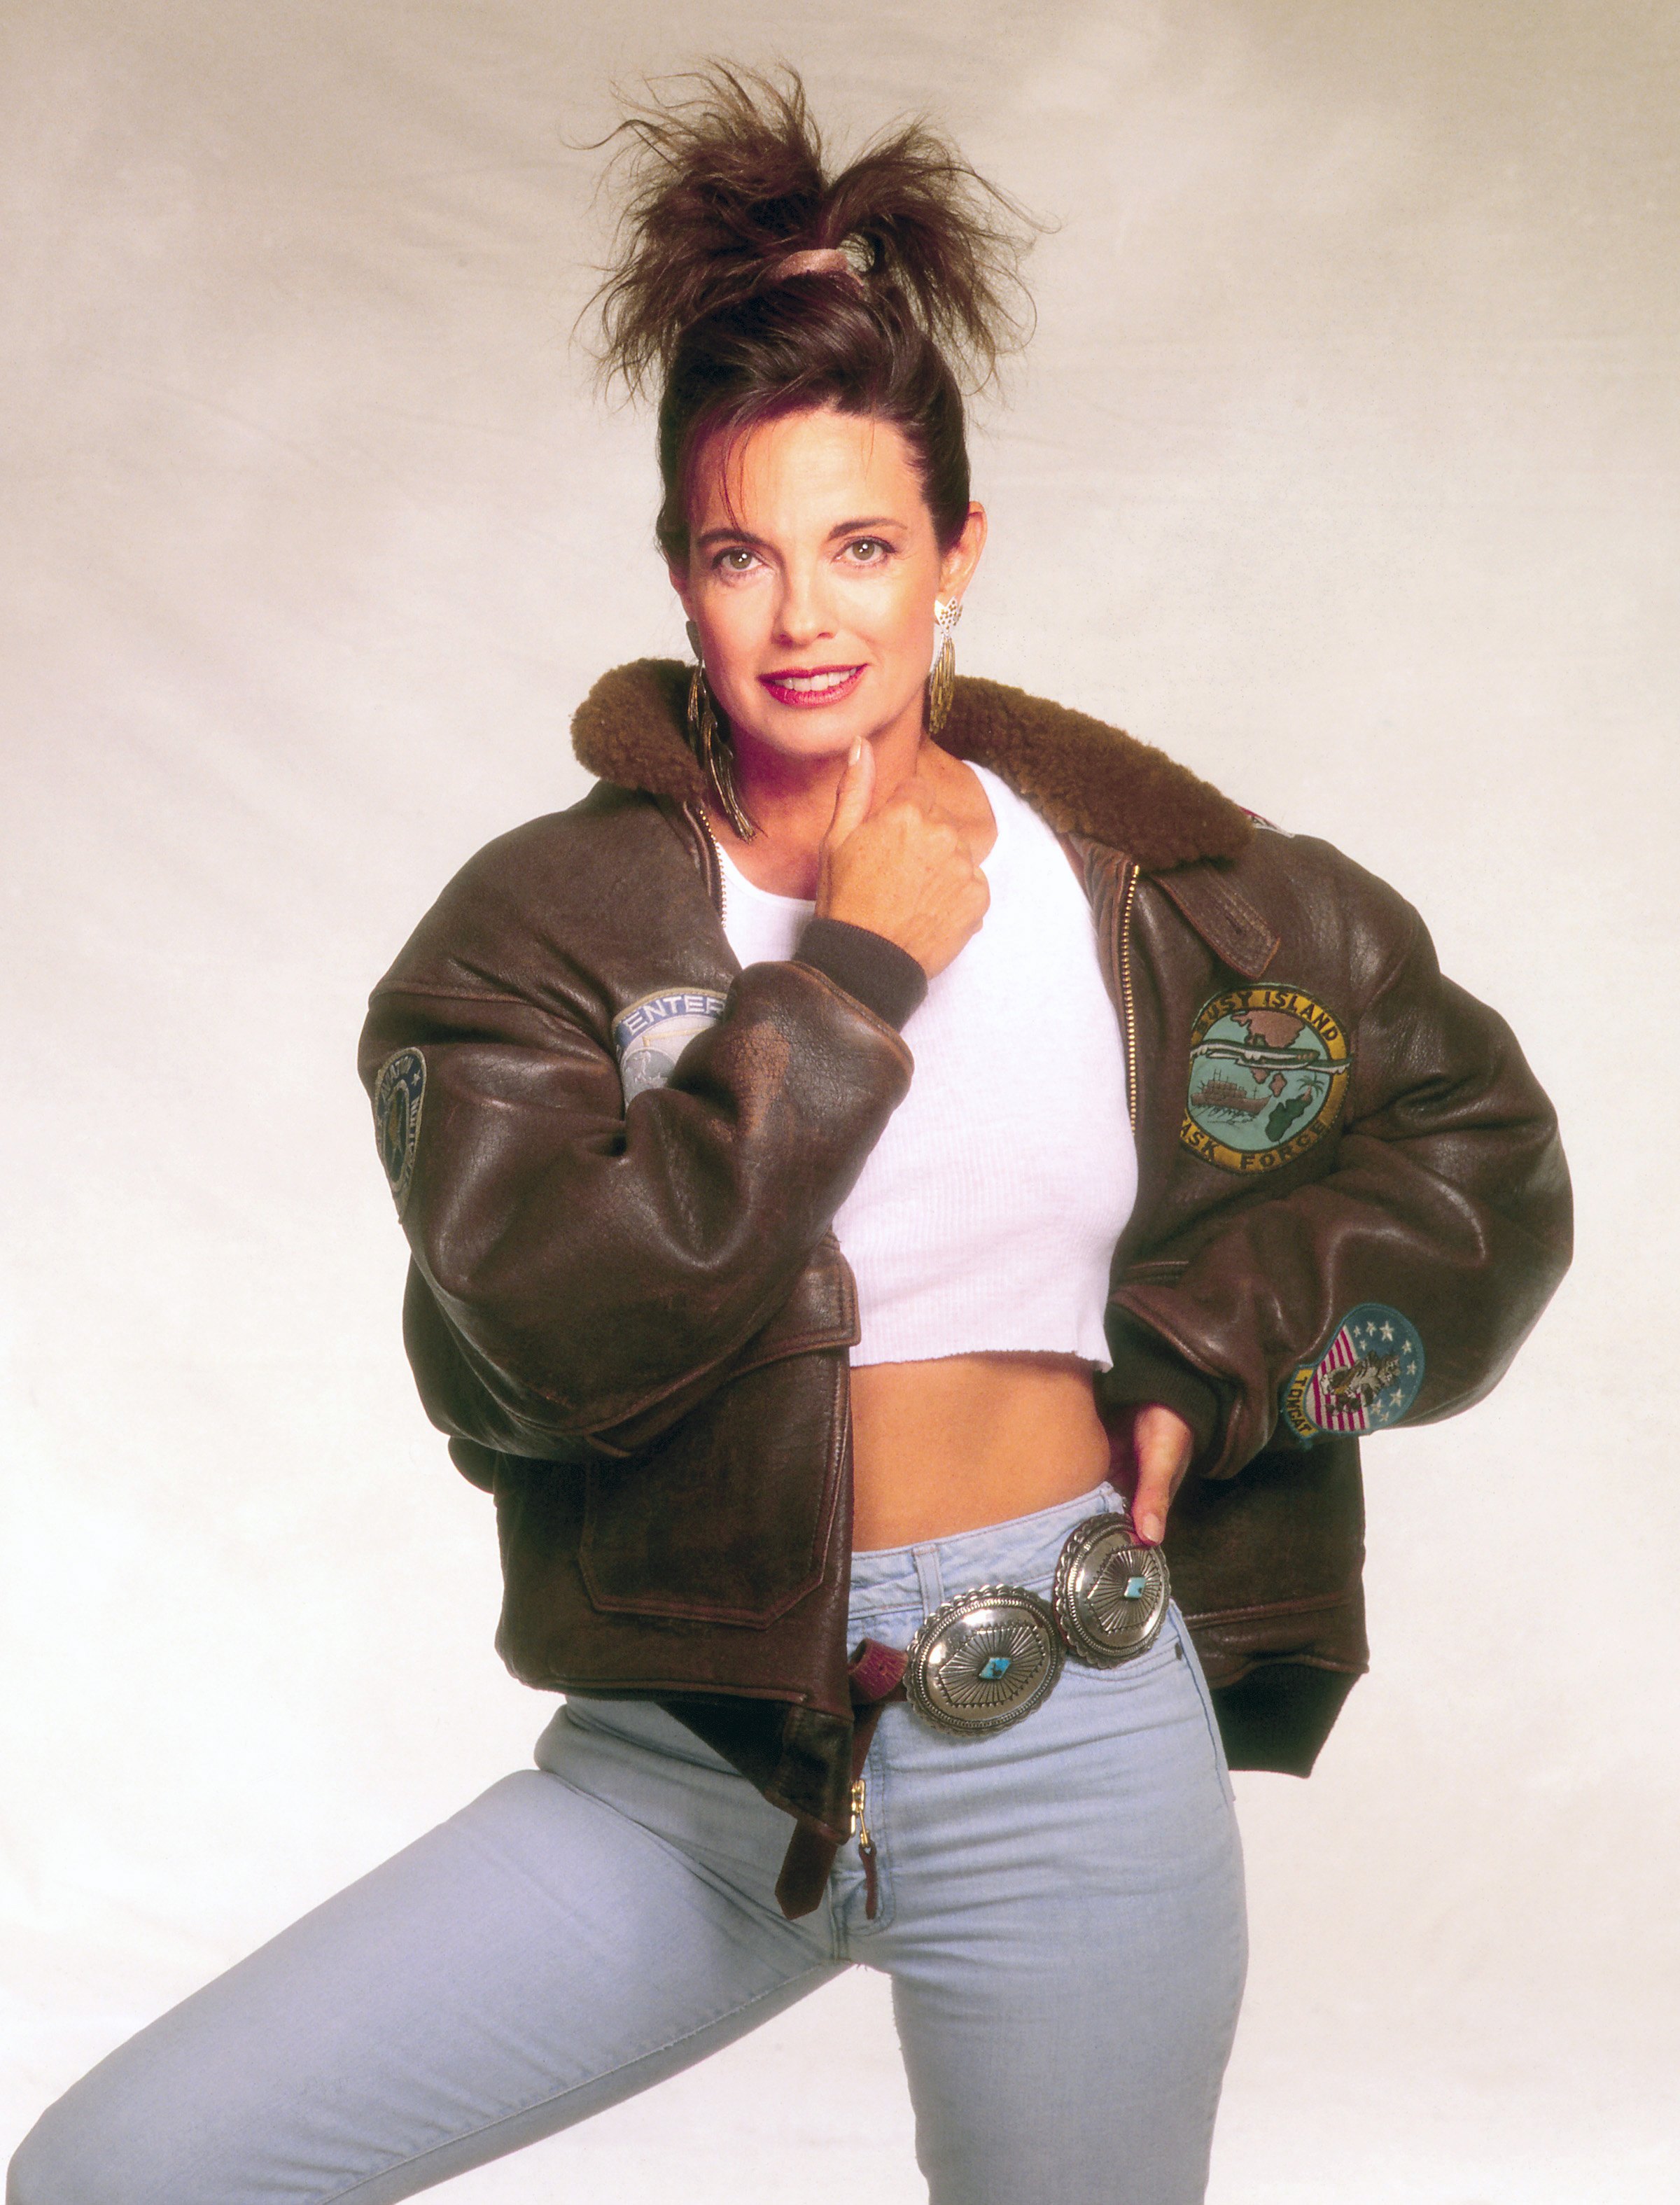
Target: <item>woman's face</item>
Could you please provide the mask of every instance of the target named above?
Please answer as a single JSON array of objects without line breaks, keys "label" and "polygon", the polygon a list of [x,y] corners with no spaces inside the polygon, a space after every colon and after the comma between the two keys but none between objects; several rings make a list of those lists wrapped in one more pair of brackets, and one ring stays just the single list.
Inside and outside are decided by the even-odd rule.
[{"label": "woman's face", "polygon": [[728,443],[715,437],[700,449],[695,467],[688,564],[671,579],[699,633],[710,687],[729,722],[738,753],[757,746],[790,762],[844,757],[858,737],[873,740],[921,716],[922,696],[933,652],[935,601],[962,593],[977,562],[986,533],[983,510],[973,505],[959,542],[943,555],[907,442],[896,425],[823,407],[775,417]]}]

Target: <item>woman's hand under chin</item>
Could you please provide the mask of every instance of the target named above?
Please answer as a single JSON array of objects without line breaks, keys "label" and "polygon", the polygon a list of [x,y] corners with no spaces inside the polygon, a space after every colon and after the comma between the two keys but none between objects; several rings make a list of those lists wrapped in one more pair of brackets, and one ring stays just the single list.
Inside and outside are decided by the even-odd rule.
[{"label": "woman's hand under chin", "polygon": [[915,957],[930,978],[948,966],[982,925],[989,900],[989,889],[959,822],[941,803],[930,781],[919,772],[904,782],[874,812],[875,760],[868,742],[855,745],[837,793],[833,820],[821,847],[816,913],[874,931]]}]

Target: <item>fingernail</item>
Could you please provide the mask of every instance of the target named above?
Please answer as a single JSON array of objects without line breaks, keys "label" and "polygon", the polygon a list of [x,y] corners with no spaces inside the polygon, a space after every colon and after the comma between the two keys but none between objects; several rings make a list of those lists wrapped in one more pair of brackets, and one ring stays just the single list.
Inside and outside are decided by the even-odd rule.
[{"label": "fingernail", "polygon": [[1138,1518],[1137,1528],[1144,1542],[1152,1545],[1159,1543],[1163,1528],[1161,1519],[1152,1513],[1145,1513]]},{"label": "fingernail", "polygon": [[863,746],[863,738],[855,738],[849,754],[848,765],[855,765],[861,757]]}]

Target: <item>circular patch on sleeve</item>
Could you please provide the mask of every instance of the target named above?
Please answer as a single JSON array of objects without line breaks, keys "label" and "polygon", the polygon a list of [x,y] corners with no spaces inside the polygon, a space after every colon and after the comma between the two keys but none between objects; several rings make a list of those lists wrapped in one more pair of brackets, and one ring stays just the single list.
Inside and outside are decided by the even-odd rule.
[{"label": "circular patch on sleeve", "polygon": [[425,1064],[419,1049],[407,1049],[394,1054],[383,1066],[376,1083],[373,1101],[376,1131],[382,1161],[400,1217],[404,1210],[413,1178],[425,1081]]},{"label": "circular patch on sleeve", "polygon": [[721,1017],[725,996],[710,990],[672,988],[642,999],[616,1016],[613,1030],[626,1105],[643,1091],[667,1085],[687,1043]]},{"label": "circular patch on sleeve", "polygon": [[1253,985],[1219,995],[1202,1005],[1191,1030],[1186,1112],[1179,1132],[1182,1143],[1214,1167],[1239,1174],[1273,1170],[1301,1156],[1331,1131],[1341,1113],[1350,1067],[1349,1043],[1342,1023],[1317,1000],[1291,986]]},{"label": "circular patch on sleeve", "polygon": [[1398,1423],[1411,1408],[1422,1382],[1427,1365],[1419,1332],[1400,1311],[1384,1305],[1358,1305],[1344,1317],[1329,1345],[1316,1359],[1299,1365],[1283,1388],[1281,1408],[1285,1420],[1300,1438],[1311,1441],[1329,1434],[1371,1432]]}]

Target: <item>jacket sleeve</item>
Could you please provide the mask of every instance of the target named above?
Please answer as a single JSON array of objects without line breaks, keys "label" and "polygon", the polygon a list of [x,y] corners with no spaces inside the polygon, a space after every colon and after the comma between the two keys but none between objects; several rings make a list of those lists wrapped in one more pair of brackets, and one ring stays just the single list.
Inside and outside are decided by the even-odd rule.
[{"label": "jacket sleeve", "polygon": [[[1206,1476],[1232,1476],[1272,1440],[1309,1445],[1321,1431],[1440,1420],[1481,1400],[1505,1371],[1567,1268],[1570,1242],[1570,1193],[1554,1114],[1505,1021],[1440,973],[1430,939],[1417,913],[1403,905],[1399,948],[1355,1025],[1348,1102],[1333,1168],[1319,1179],[1216,1211],[1184,1249],[1157,1248],[1153,1257],[1184,1256],[1182,1271],[1152,1261],[1148,1279],[1119,1288],[1116,1384],[1125,1399],[1128,1341],[1137,1352],[1143,1399],[1149,1359],[1177,1368],[1204,1445],[1197,1464]],[[1337,1394],[1338,1375],[1371,1388],[1362,1412],[1357,1395]]]},{"label": "jacket sleeve", "polygon": [[[361,1071],[376,1105],[397,1114],[379,1133],[413,1255],[404,1332],[428,1414],[458,1439],[513,1453],[620,1453],[645,1443],[677,1419],[789,1300],[911,1074],[910,1053],[893,1028],[814,966],[791,962],[754,966],[734,981],[721,1018],[686,1048],[668,1085],[624,1101],[616,1058],[585,1019],[519,995],[401,978],[377,990],[362,1039]],[[805,1310],[803,1321],[856,1336],[843,1266],[832,1265],[827,1316]]]}]

